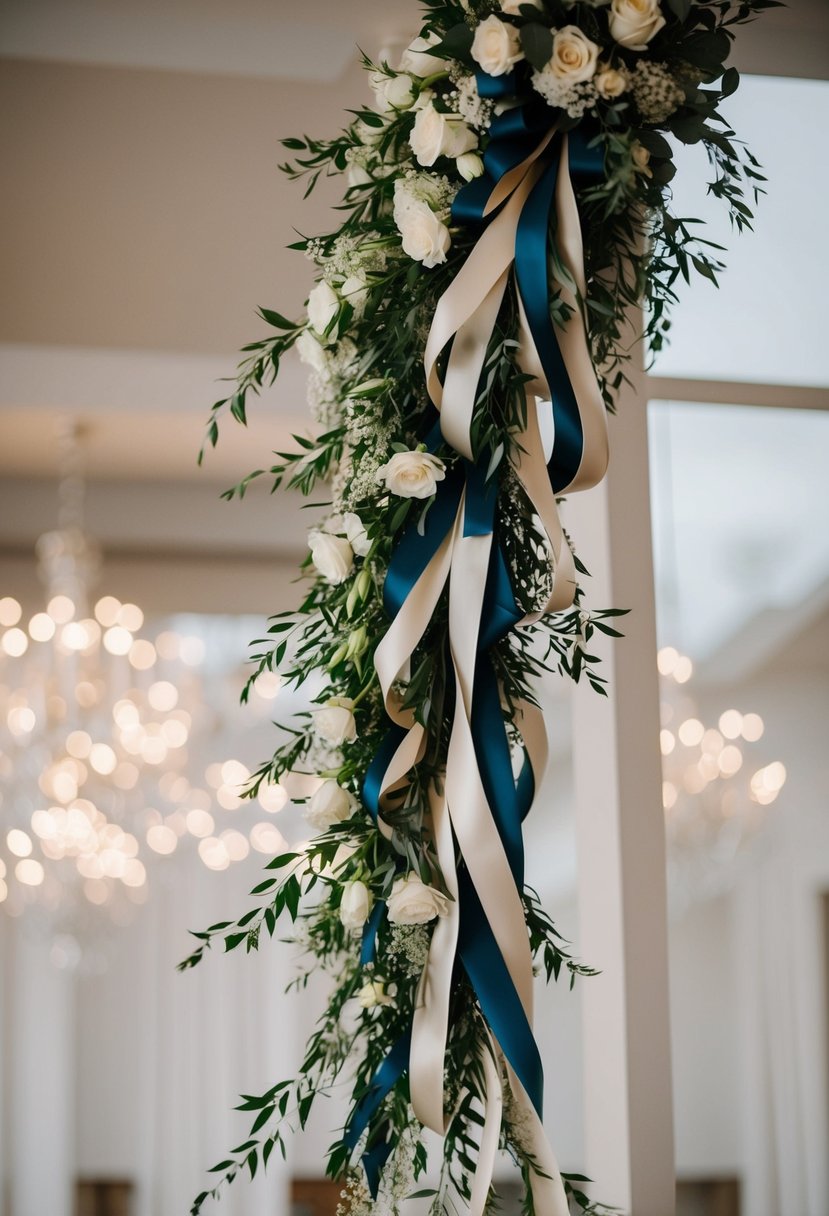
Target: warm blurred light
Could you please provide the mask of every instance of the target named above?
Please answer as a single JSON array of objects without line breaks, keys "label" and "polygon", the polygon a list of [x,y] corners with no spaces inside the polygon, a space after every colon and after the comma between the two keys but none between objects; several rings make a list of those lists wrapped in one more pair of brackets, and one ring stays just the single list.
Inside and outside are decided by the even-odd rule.
[{"label": "warm blurred light", "polygon": [[51,640],[55,634],[56,628],[54,620],[45,612],[41,612],[33,615],[29,622],[28,628],[30,636],[33,640],[40,642],[45,642]]},{"label": "warm blurred light", "polygon": [[234,829],[225,829],[220,836],[220,840],[223,844],[231,861],[240,861],[246,858],[249,852],[249,843],[247,837],[242,833]]},{"label": "warm blurred light", "polygon": [[130,603],[124,603],[119,608],[116,619],[117,625],[122,627],[132,633],[136,633],[142,628],[144,621],[144,616],[143,612],[137,605]]},{"label": "warm blurred light", "polygon": [[109,653],[120,656],[128,654],[133,642],[132,634],[125,628],[117,625],[107,629],[103,637],[103,645]]},{"label": "warm blurred light", "polygon": [[740,736],[743,724],[743,715],[735,709],[731,709],[721,713],[718,724],[719,728],[724,738],[731,740],[738,738]]},{"label": "warm blurred light", "polygon": [[250,841],[253,848],[259,852],[267,854],[276,854],[286,846],[285,839],[276,827],[271,822],[261,822],[254,825],[250,832]]},{"label": "warm blurred light", "polygon": [[675,681],[680,684],[686,683],[691,677],[693,673],[693,665],[690,659],[685,656],[680,656],[675,664],[672,675]]},{"label": "warm blurred light", "polygon": [[137,670],[142,671],[151,669],[155,663],[157,657],[155,648],[151,642],[145,639],[136,639],[132,644],[128,653],[128,659],[131,666]]},{"label": "warm blurred light", "polygon": [[213,833],[215,824],[213,816],[206,810],[196,808],[188,811],[185,818],[188,832],[195,837],[200,838],[208,837]]},{"label": "warm blurred light", "polygon": [[0,598],[0,625],[7,628],[17,625],[21,617],[22,613],[21,605],[12,597],[7,596]]},{"label": "warm blurred light", "polygon": [[44,880],[45,874],[43,867],[40,862],[30,858],[26,858],[17,862],[15,869],[15,876],[21,884],[34,887],[42,884]]},{"label": "warm blurred light", "polygon": [[74,602],[67,596],[63,594],[59,594],[52,597],[47,604],[47,613],[56,623],[62,625],[67,623],[72,620],[76,610]]},{"label": "warm blurred light", "polygon": [[175,708],[178,700],[178,691],[174,684],[166,680],[159,680],[150,685],[147,695],[148,702],[153,709],[160,712],[168,712]]},{"label": "warm blurred light", "polygon": [[177,848],[178,838],[175,832],[168,826],[164,824],[149,827],[146,836],[148,845],[156,852],[163,855],[171,854]]},{"label": "warm blurred light", "polygon": [[278,813],[284,808],[288,801],[287,791],[279,784],[263,784],[258,788],[257,799],[263,810],[270,813]]},{"label": "warm blurred light", "polygon": [[741,729],[742,737],[748,742],[754,742],[759,741],[764,732],[764,724],[762,718],[757,713],[749,713],[744,716]]},{"label": "warm blurred light", "polygon": [[679,652],[672,646],[661,648],[657,656],[657,664],[659,673],[664,676],[669,676],[673,674],[676,664],[680,657]]},{"label": "warm blurred light", "polygon": [[26,858],[32,853],[32,842],[28,835],[20,829],[12,829],[7,833],[6,842],[8,850],[15,856],[21,858]]},{"label": "warm blurred light", "polygon": [[118,621],[118,616],[121,606],[120,601],[111,596],[104,596],[97,601],[94,611],[96,617],[99,622],[105,629],[115,625]]},{"label": "warm blurred light", "polygon": [[680,740],[685,746],[695,746],[699,744],[703,738],[705,729],[701,721],[695,718],[688,718],[679,725],[677,733]]},{"label": "warm blurred light", "polygon": [[28,647],[28,638],[21,628],[14,627],[7,630],[4,634],[0,643],[5,653],[11,657],[20,657],[25,653]]}]

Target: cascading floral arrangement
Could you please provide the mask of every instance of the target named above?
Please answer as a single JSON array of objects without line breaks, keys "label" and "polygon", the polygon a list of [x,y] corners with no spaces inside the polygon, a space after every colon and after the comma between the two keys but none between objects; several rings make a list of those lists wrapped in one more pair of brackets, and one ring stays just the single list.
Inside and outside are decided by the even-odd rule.
[{"label": "cascading floral arrangement", "polygon": [[[352,1087],[351,1114],[328,1153],[328,1173],[344,1182],[342,1216],[395,1212],[405,1196],[428,1197],[432,1212],[493,1209],[493,1171],[499,1149],[513,1158],[526,1184],[525,1212],[553,1216],[598,1210],[576,1176],[562,1175],[542,1130],[542,1066],[532,1031],[533,974],[587,976],[525,882],[521,826],[546,763],[546,728],[533,693],[538,676],[551,670],[604,691],[589,641],[619,610],[584,611],[579,564],[559,520],[558,499],[601,479],[607,462],[607,412],[625,376],[630,312],[644,305],[644,331],[652,351],[663,342],[677,280],[695,272],[716,282],[720,248],[698,234],[697,221],[674,215],[670,187],[678,145],[702,142],[711,164],[710,192],[723,199],[738,230],[747,225],[763,177],[718,110],[740,81],[727,61],[736,26],[777,3],[762,0],[425,0],[424,24],[397,67],[365,61],[375,99],[332,141],[289,139],[291,177],[343,174],[346,189],[337,230],[296,243],[320,272],[300,322],[262,308],[273,334],[247,347],[234,392],[212,408],[207,441],[215,445],[222,411],[245,423],[247,397],[275,380],[282,356],[293,346],[310,369],[309,394],[317,431],[233,488],[230,497],[264,474],[307,495],[325,482],[330,512],[309,534],[308,591],[299,611],[276,616],[254,655],[253,679],[268,669],[297,684],[317,672],[323,689],[248,788],[304,772],[316,780],[304,812],[316,834],[305,849],[276,857],[253,893],[260,901],[236,921],[210,926],[182,967],[195,965],[214,940],[250,951],[287,915],[309,961],[296,986],[321,967],[333,977],[331,999],[310,1039],[298,1077],[241,1101],[253,1118],[250,1136],[214,1168],[218,1184],[195,1199],[193,1213],[245,1169],[252,1175],[285,1143],[285,1128],[305,1125],[316,1097],[345,1082]],[[443,1165],[433,1186],[416,1189],[428,1166],[423,1126],[443,1137]]]}]

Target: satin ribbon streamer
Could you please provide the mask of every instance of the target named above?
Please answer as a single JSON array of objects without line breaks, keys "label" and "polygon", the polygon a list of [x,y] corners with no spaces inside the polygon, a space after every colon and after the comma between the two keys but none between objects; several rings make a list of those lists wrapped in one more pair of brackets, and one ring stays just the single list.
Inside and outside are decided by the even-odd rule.
[{"label": "satin ribbon streamer", "polygon": [[[408,1067],[412,1107],[421,1123],[444,1135],[449,1122],[443,1084],[453,974],[458,958],[472,984],[489,1031],[481,1062],[486,1084],[483,1127],[470,1204],[471,1216],[481,1216],[489,1193],[501,1128],[505,1086],[524,1149],[535,1163],[531,1186],[538,1216],[567,1216],[568,1206],[560,1173],[542,1127],[543,1070],[532,1030],[533,973],[523,907],[524,857],[521,826],[546,763],[546,729],[538,708],[524,704],[517,723],[524,743],[525,764],[515,780],[496,676],[487,652],[512,629],[573,604],[576,568],[558,516],[557,494],[594,485],[605,474],[608,453],[605,409],[591,360],[582,302],[586,293],[581,232],[571,174],[600,173],[601,157],[580,138],[550,128],[550,109],[540,104],[515,107],[493,120],[485,160],[486,175],[460,190],[452,209],[456,223],[481,226],[480,237],[436,308],[423,362],[430,396],[439,413],[442,438],[463,458],[440,486],[422,532],[408,528],[393,554],[383,591],[391,625],[374,658],[391,727],[367,774],[363,795],[381,831],[392,836],[384,817],[426,749],[426,733],[394,689],[409,675],[410,661],[447,586],[449,593],[449,654],[456,689],[443,791],[430,791],[431,831],[451,910],[436,922],[410,1028],[401,1036],[350,1116],[345,1142],[354,1149],[385,1098]],[[513,436],[514,469],[541,524],[550,558],[551,590],[541,610],[527,615],[517,606],[503,549],[495,536],[497,482],[475,461],[470,431],[487,350],[511,276],[515,284],[520,316],[520,369],[529,376],[526,429]],[[392,1144],[370,1144],[363,1158],[373,1194]],[[555,435],[549,459],[544,451],[535,396],[548,401]],[[362,959],[371,962],[384,908],[379,904],[364,932]],[[512,79],[477,77],[482,96],[504,97],[515,88]],[[555,293],[570,312],[566,325],[554,328],[549,307]]]}]

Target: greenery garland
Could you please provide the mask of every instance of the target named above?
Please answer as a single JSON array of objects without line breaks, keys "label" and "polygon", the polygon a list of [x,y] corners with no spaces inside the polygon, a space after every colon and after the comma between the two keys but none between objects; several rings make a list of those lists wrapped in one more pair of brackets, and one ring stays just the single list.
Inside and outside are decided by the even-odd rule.
[{"label": "greenery garland", "polygon": [[[496,102],[479,92],[480,73],[510,78],[517,102],[551,106],[560,132],[578,128],[604,166],[598,179],[576,183],[588,288],[584,300],[591,351],[606,406],[612,410],[630,352],[623,332],[631,311],[644,303],[645,337],[652,353],[665,341],[678,280],[696,273],[717,283],[721,248],[698,234],[698,221],[674,215],[670,187],[677,144],[702,143],[712,168],[709,191],[723,200],[738,231],[749,225],[763,176],[718,109],[740,83],[736,69],[725,66],[736,27],[777,3],[762,0],[424,0],[424,25],[396,68],[364,60],[375,99],[332,141],[300,137],[283,141],[295,158],[282,169],[312,190],[320,175],[340,174],[347,184],[336,230],[296,243],[320,272],[301,321],[262,308],[272,334],[247,346],[233,394],[213,405],[206,440],[215,446],[225,410],[244,425],[248,398],[276,379],[282,357],[294,346],[309,369],[309,398],[317,432],[225,493],[241,497],[252,480],[265,475],[308,496],[324,482],[331,508],[325,522],[309,534],[308,591],[298,611],[278,614],[255,649],[249,687],[262,672],[278,670],[287,684],[301,684],[312,669],[323,677],[315,708],[284,728],[287,739],[255,773],[246,794],[297,771],[320,779],[304,813],[316,834],[306,849],[274,858],[245,915],[195,934],[199,944],[180,967],[195,966],[214,942],[254,951],[287,915],[310,961],[291,986],[301,989],[314,969],[331,975],[332,997],[311,1037],[298,1077],[241,1101],[253,1118],[249,1137],[213,1168],[218,1184],[196,1196],[193,1213],[244,1170],[253,1176],[277,1148],[284,1156],[286,1128],[304,1127],[316,1098],[347,1079],[357,1103],[410,1019],[432,932],[447,900],[429,829],[427,794],[445,771],[452,680],[447,668],[446,593],[414,655],[403,701],[426,730],[427,744],[397,805],[383,814],[392,832],[383,834],[360,800],[364,781],[387,725],[372,658],[389,625],[381,592],[394,548],[406,529],[422,528],[438,487],[459,459],[450,447],[422,443],[435,417],[422,374],[424,345],[437,304],[475,244],[477,233],[451,218],[458,190],[482,174]],[[482,1118],[483,1082],[479,1065],[488,1030],[474,990],[461,969],[455,979],[446,1063],[452,1108],[437,1188],[416,1191],[428,1161],[403,1074],[374,1114],[360,1143],[392,1146],[375,1200],[343,1135],[331,1145],[326,1170],[343,1183],[342,1216],[393,1212],[412,1192],[429,1198],[434,1214],[459,1210],[469,1199]],[[474,454],[498,485],[497,518],[516,598],[528,613],[545,602],[550,582],[549,557],[513,466],[527,393],[518,355],[519,303],[510,284],[489,344],[472,426]],[[513,632],[491,650],[507,727],[516,744],[515,714],[545,672],[556,672],[605,692],[589,645],[594,631],[620,636],[609,622],[620,610],[585,611],[579,586],[572,607]],[[528,887],[522,899],[532,955],[547,978],[588,976]],[[525,1211],[533,1213],[532,1161],[507,1092],[499,1141],[526,1182]],[[578,1176],[562,1176],[570,1200],[583,1212],[605,1211],[587,1198]],[[382,900],[372,960],[361,959],[360,934]],[[567,325],[569,309],[557,292],[548,302],[554,324]]]}]

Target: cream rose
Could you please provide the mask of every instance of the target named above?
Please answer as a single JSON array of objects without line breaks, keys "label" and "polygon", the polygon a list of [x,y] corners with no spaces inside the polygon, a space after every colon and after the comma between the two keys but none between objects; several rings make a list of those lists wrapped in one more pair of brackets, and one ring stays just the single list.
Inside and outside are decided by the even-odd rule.
[{"label": "cream rose", "polygon": [[360,930],[367,920],[371,912],[373,904],[373,897],[367,886],[361,880],[355,880],[345,884],[343,888],[339,911],[340,920],[344,927],[350,930]]},{"label": "cream rose", "polygon": [[353,712],[353,703],[345,698],[332,698],[322,707],[313,712],[314,727],[319,736],[336,747],[346,742],[353,742],[357,737],[356,723]]},{"label": "cream rose", "polygon": [[451,243],[450,233],[446,226],[424,201],[412,198],[402,206],[395,206],[394,218],[402,237],[402,246],[405,254],[429,268],[445,262]]},{"label": "cream rose", "polygon": [[424,924],[448,914],[449,902],[443,894],[422,882],[417,874],[411,873],[394,881],[387,905],[388,918],[391,923],[405,925]]},{"label": "cream rose", "polygon": [[363,985],[357,992],[357,998],[360,1005],[365,1009],[369,1009],[379,1006],[394,1006],[397,989],[395,984],[387,985],[383,980],[372,980]]},{"label": "cream rose", "polygon": [[417,37],[402,54],[399,69],[419,78],[426,78],[441,70],[442,61],[435,56],[427,54],[428,49],[437,45],[442,39],[436,34],[431,32],[425,37]]},{"label": "cream rose", "polygon": [[520,16],[521,7],[531,5],[537,8],[542,8],[542,0],[501,0],[501,10],[505,15]]},{"label": "cream rose", "polygon": [[654,176],[649,166],[651,155],[649,150],[638,141],[634,141],[631,147],[631,155],[635,169],[649,177]]},{"label": "cream rose", "polygon": [[524,57],[520,46],[519,33],[516,27],[501,21],[498,17],[491,15],[477,26],[473,40],[471,51],[473,58],[485,72],[492,76],[500,76],[506,74],[520,60]]},{"label": "cream rose", "polygon": [[337,314],[340,304],[338,296],[328,283],[322,281],[315,286],[309,295],[307,309],[309,321],[313,329],[320,335],[324,334]]},{"label": "cream rose", "polygon": [[606,100],[615,99],[629,88],[629,79],[627,73],[624,69],[617,69],[605,64],[599,66],[594,79],[594,84],[599,96]]},{"label": "cream rose", "polygon": [[372,543],[368,536],[364,525],[359,516],[352,512],[348,512],[343,515],[341,520],[342,528],[356,556],[364,557],[368,554]]},{"label": "cream rose", "polygon": [[595,72],[598,59],[599,47],[593,42],[575,25],[567,25],[556,31],[553,38],[552,56],[545,69],[558,79],[571,84],[577,84],[591,79]]},{"label": "cream rose", "polygon": [[666,24],[666,19],[661,13],[659,0],[612,0],[610,9],[609,22],[610,33],[616,42],[632,50],[640,51],[645,50],[648,44]]},{"label": "cream rose", "polygon": [[297,337],[296,348],[301,361],[319,373],[323,373],[327,371],[326,355],[320,342],[310,330],[306,329]]},{"label": "cream rose", "polygon": [[440,459],[425,451],[404,451],[395,453],[386,464],[377,470],[377,477],[391,493],[401,497],[423,499],[431,497],[436,491],[437,483],[445,478],[445,467]]},{"label": "cream rose", "polygon": [[426,167],[431,167],[440,156],[446,156],[454,159],[470,151],[477,146],[477,136],[460,117],[438,111],[430,101],[417,114],[409,141],[416,158],[420,164]]},{"label": "cream rose", "polygon": [[314,566],[329,582],[335,585],[342,583],[348,576],[353,568],[354,553],[348,540],[324,531],[314,530],[309,534],[308,541]]},{"label": "cream rose", "polygon": [[353,274],[346,278],[340,289],[342,298],[351,304],[358,316],[363,312],[368,296],[368,284],[362,276]]},{"label": "cream rose", "polygon": [[408,73],[390,76],[378,71],[370,77],[370,83],[375,96],[377,108],[384,113],[388,113],[393,110],[405,111],[413,106],[417,96],[416,90],[411,77]]},{"label": "cream rose", "polygon": [[458,157],[456,164],[456,168],[463,179],[468,182],[473,180],[483,175],[484,171],[484,163],[482,157],[476,152],[470,151]]},{"label": "cream rose", "polygon": [[324,782],[314,794],[304,810],[304,817],[316,831],[323,831],[350,818],[356,804],[355,798],[332,779]]}]

